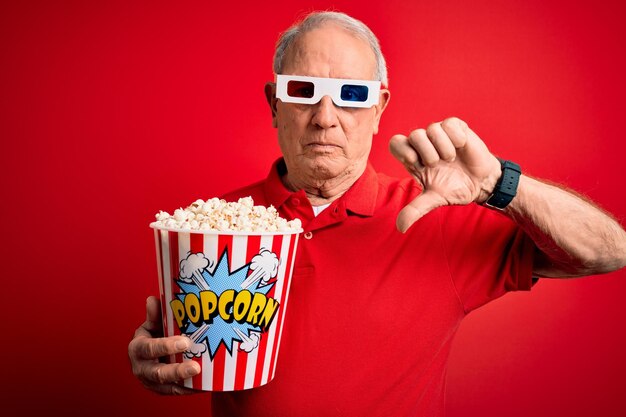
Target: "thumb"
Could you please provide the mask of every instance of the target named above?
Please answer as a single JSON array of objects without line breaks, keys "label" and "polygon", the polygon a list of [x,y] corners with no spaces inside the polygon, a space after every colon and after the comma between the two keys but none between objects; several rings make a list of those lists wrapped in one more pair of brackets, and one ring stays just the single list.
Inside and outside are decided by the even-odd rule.
[{"label": "thumb", "polygon": [[435,192],[426,190],[424,191],[412,201],[402,209],[398,215],[396,222],[396,227],[400,232],[405,233],[416,221],[436,208],[446,205],[445,199]]},{"label": "thumb", "polygon": [[162,322],[160,300],[153,296],[149,296],[146,301],[146,324],[147,328],[151,331],[160,330],[162,326]]}]

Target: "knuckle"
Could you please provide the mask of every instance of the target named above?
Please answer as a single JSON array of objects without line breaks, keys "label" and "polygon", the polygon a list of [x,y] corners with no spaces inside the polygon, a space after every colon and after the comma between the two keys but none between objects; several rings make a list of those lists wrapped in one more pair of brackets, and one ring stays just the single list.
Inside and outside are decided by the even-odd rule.
[{"label": "knuckle", "polygon": [[160,365],[161,366],[155,366],[153,370],[153,377],[152,379],[156,382],[160,384],[164,384],[168,382],[167,379],[166,373],[164,369],[164,366]]},{"label": "knuckle", "polygon": [[143,337],[136,337],[129,343],[128,348],[128,354],[131,361],[136,361],[146,356],[146,349],[149,345],[147,339]]},{"label": "knuckle", "polygon": [[456,158],[456,154],[453,150],[451,151],[447,151],[447,150],[442,152],[442,159],[443,159],[447,162],[451,162],[455,160]]},{"label": "knuckle", "polygon": [[389,141],[389,148],[393,151],[396,149],[401,148],[403,145],[407,140],[406,136],[400,135],[399,134],[391,137]]},{"label": "knuckle", "polygon": [[414,152],[408,152],[403,155],[403,161],[404,165],[408,166],[412,166],[416,165],[418,161],[418,157],[416,153]]},{"label": "knuckle", "polygon": [[454,117],[449,117],[442,121],[442,127],[444,130],[448,130],[452,128],[454,128],[458,126],[458,119]]},{"label": "knuckle", "polygon": [[146,340],[142,347],[144,357],[154,359],[158,358],[164,355],[163,350],[160,346],[161,344],[154,340],[150,341]]},{"label": "knuckle", "polygon": [[130,341],[128,345],[128,355],[131,360],[132,360],[136,357],[137,345],[136,339],[134,339]]},{"label": "knuckle", "polygon": [[414,130],[409,134],[408,139],[411,144],[414,144],[418,142],[420,138],[426,136],[426,131],[422,128]]},{"label": "knuckle", "polygon": [[145,385],[151,385],[152,379],[149,371],[145,368],[150,365],[144,363],[135,363],[132,367],[133,375],[138,379]]},{"label": "knuckle", "polygon": [[132,364],[131,362],[131,367],[133,375],[141,380],[143,375],[142,376],[141,368],[138,364],[133,362]]},{"label": "knuckle", "polygon": [[437,135],[439,131],[440,125],[439,123],[432,123],[427,127],[426,132],[427,136],[432,140]]},{"label": "knuckle", "polygon": [[417,161],[417,154],[412,148],[408,147],[403,147],[399,148],[391,148],[392,153],[397,160],[406,166],[413,164]]},{"label": "knuckle", "polygon": [[178,364],[176,368],[175,372],[177,379],[178,380],[182,380],[186,379],[187,371],[183,364]]},{"label": "knuckle", "polygon": [[446,118],[442,123],[442,127],[445,129],[456,129],[460,128],[463,129],[468,126],[467,125],[466,123],[457,117],[451,116],[453,117]]},{"label": "knuckle", "polygon": [[399,144],[405,141],[406,140],[406,136],[399,134],[395,134],[397,135],[393,135],[390,139],[390,143],[394,143]]},{"label": "knuckle", "polygon": [[432,122],[434,123],[430,123],[426,128],[426,133],[435,132],[438,130],[441,125],[441,122]]},{"label": "knuckle", "polygon": [[426,152],[424,152],[420,155],[424,165],[430,167],[434,166],[438,163],[440,159],[438,154],[433,148]]}]

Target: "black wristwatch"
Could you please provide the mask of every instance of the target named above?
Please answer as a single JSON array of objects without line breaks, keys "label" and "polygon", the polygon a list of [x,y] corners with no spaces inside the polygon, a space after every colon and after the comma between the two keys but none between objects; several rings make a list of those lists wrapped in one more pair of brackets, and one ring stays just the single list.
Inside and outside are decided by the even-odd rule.
[{"label": "black wristwatch", "polygon": [[519,165],[511,161],[497,159],[501,162],[502,174],[495,187],[490,197],[485,201],[484,205],[491,208],[502,210],[512,201],[516,194],[519,182],[519,178],[521,174],[521,169]]}]

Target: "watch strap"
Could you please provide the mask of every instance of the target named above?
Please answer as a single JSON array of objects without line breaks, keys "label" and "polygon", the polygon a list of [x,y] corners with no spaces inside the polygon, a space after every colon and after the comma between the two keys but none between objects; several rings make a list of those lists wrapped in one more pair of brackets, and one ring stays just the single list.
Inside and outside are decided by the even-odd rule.
[{"label": "watch strap", "polygon": [[489,207],[502,210],[511,202],[516,195],[522,168],[517,164],[515,162],[499,159],[500,163],[501,163],[502,173],[491,195],[484,204]]}]

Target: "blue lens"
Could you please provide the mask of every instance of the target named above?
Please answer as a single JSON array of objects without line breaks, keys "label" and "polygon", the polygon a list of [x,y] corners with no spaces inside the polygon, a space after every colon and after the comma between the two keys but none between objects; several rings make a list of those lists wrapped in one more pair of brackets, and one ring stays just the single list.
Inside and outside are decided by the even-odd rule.
[{"label": "blue lens", "polygon": [[362,102],[367,101],[368,95],[368,87],[361,85],[353,85],[347,84],[342,86],[341,91],[341,99],[345,101]]}]

